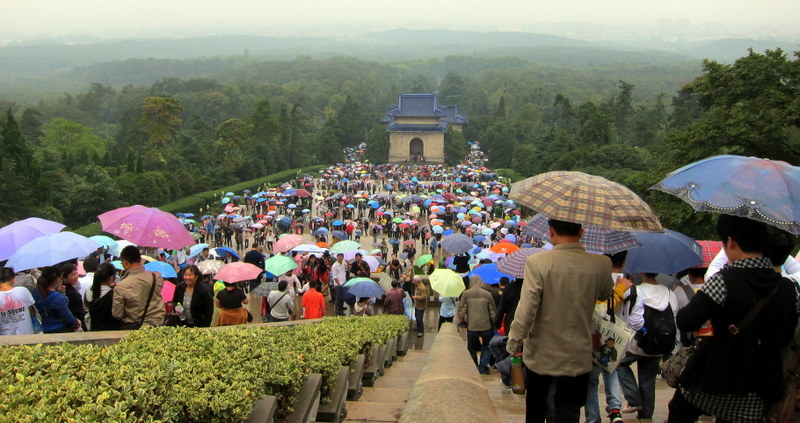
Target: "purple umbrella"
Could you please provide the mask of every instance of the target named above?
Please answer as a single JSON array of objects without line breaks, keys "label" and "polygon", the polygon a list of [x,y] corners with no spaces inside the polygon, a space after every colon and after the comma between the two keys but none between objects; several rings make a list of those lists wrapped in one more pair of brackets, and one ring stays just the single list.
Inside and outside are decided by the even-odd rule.
[{"label": "purple umbrella", "polygon": [[0,260],[5,260],[9,258],[23,246],[32,240],[39,237],[60,232],[65,226],[63,224],[43,219],[33,217],[15,222],[0,229]]},{"label": "purple umbrella", "polygon": [[39,237],[26,244],[15,253],[7,262],[6,267],[12,268],[17,272],[34,268],[54,265],[72,259],[84,257],[102,246],[99,243],[77,234],[70,232],[60,232]]},{"label": "purple umbrella", "polygon": [[150,208],[139,205],[119,208],[102,214],[98,216],[104,231],[131,242],[140,246],[165,248],[170,249],[178,249],[195,243],[194,238],[177,218],[171,214],[161,211],[156,208]]}]

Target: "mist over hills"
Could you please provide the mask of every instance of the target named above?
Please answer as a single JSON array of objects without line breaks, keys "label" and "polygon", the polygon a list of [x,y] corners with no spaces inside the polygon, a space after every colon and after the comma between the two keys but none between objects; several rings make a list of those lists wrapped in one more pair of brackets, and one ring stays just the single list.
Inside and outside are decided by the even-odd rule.
[{"label": "mist over hills", "polygon": [[797,49],[796,43],[785,41],[762,41],[747,39],[732,39],[703,42],[674,42],[661,49],[583,41],[551,35],[519,32],[476,32],[472,31],[396,29],[343,38],[240,36],[214,36],[174,39],[111,40],[79,44],[41,44],[11,45],[0,48],[0,96],[17,102],[84,88],[90,81],[114,85],[149,84],[164,77],[223,77],[227,75],[248,74],[247,68],[263,61],[292,59],[304,56],[320,59],[344,56],[385,63],[423,60],[458,55],[486,58],[502,58],[506,66],[510,58],[545,66],[579,68],[618,68],[644,66],[671,66],[699,68],[699,59],[706,58],[728,62],[747,54],[748,47],[758,51],[780,47],[788,51]]}]

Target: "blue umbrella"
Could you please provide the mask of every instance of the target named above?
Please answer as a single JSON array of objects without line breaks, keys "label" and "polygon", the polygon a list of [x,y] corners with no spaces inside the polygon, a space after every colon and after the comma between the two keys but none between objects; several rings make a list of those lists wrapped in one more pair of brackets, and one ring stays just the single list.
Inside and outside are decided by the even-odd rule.
[{"label": "blue umbrella", "polygon": [[279,219],[278,219],[277,223],[282,227],[287,228],[291,225],[291,219],[288,217],[283,217]]},{"label": "blue umbrella", "polygon": [[345,240],[349,239],[349,237],[345,232],[341,231],[334,231],[330,234],[334,237],[340,240]]},{"label": "blue umbrella", "polygon": [[489,263],[487,264],[483,264],[475,268],[469,275],[470,276],[476,275],[481,277],[484,282],[488,284],[494,285],[499,283],[501,278],[505,277],[509,279],[509,281],[515,279],[514,277],[499,271],[496,263]]},{"label": "blue umbrella", "polygon": [[355,205],[351,204],[347,204],[346,207],[346,208],[353,209],[355,208]]},{"label": "blue umbrella", "polygon": [[328,229],[326,228],[320,228],[316,230],[311,234],[315,237],[327,236],[328,232]]},{"label": "blue umbrella", "polygon": [[297,205],[296,204],[290,204],[287,206],[289,209],[293,209],[297,208]]},{"label": "blue umbrella", "polygon": [[242,193],[249,194],[253,191],[246,189],[242,191],[244,192]]},{"label": "blue umbrella", "polygon": [[151,261],[144,265],[145,270],[155,272],[159,272],[163,278],[177,278],[177,274],[173,267],[167,263],[159,261]]},{"label": "blue umbrella", "polygon": [[473,242],[476,243],[482,242],[486,240],[486,237],[482,235],[477,235],[473,237]]},{"label": "blue umbrella", "polygon": [[300,211],[303,213],[308,213],[312,210],[305,208]]},{"label": "blue umbrella", "polygon": [[234,257],[238,258],[240,257],[238,253],[232,249],[227,247],[218,247],[215,249],[218,255],[222,256],[222,252],[226,252],[230,253]]},{"label": "blue umbrella", "polygon": [[435,234],[442,234],[444,231],[445,230],[441,227],[443,226],[434,226],[433,225],[432,230]]},{"label": "blue umbrella", "polygon": [[444,236],[448,236],[454,234],[454,230],[450,229],[446,230],[441,234]]},{"label": "blue umbrella", "polygon": [[225,196],[232,196],[235,194],[232,192],[227,192],[226,191]]},{"label": "blue umbrella", "polygon": [[376,298],[387,293],[375,281],[363,281],[344,288],[344,297],[370,298]]},{"label": "blue umbrella", "polygon": [[202,216],[201,216],[200,220],[204,220],[208,219],[212,217],[211,215],[204,215]]},{"label": "blue umbrella", "polygon": [[89,239],[98,243],[102,245],[103,247],[110,248],[116,247],[117,245],[116,241],[109,237],[104,235],[94,235],[96,236],[89,237]]},{"label": "blue umbrella", "polygon": [[101,247],[99,243],[72,232],[59,232],[53,234],[45,235],[34,239],[25,244],[11,256],[5,266],[12,268],[17,272],[40,267],[51,266],[72,259],[84,257]]},{"label": "blue umbrella", "polygon": [[453,254],[460,254],[466,252],[470,250],[474,247],[473,242],[471,238],[465,235],[461,234],[454,234],[445,237],[441,243],[441,247],[446,251]]},{"label": "blue umbrella", "polygon": [[772,225],[796,235],[800,235],[800,168],[781,161],[731,155],[718,155],[690,164],[674,171],[652,188],[677,196],[688,203],[697,211],[709,211],[746,217]]},{"label": "blue umbrella", "polygon": [[340,226],[344,224],[345,223],[341,220],[336,220],[332,222],[333,227],[334,226]]},{"label": "blue umbrella", "polygon": [[189,257],[194,257],[201,253],[203,249],[208,248],[208,244],[200,243],[202,244],[197,244],[192,246],[189,251]]},{"label": "blue umbrella", "polygon": [[380,205],[377,201],[373,200],[371,200],[367,202],[367,203],[371,208],[376,209],[380,207]]},{"label": "blue umbrella", "polygon": [[673,274],[702,263],[702,248],[697,242],[683,234],[668,229],[663,233],[637,232],[633,235],[642,246],[629,249],[626,260],[625,271],[631,273],[656,273]]}]

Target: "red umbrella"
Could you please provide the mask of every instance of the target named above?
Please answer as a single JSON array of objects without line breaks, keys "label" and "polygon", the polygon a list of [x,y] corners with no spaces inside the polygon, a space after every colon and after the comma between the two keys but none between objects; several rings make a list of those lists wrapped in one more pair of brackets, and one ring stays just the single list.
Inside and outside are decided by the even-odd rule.
[{"label": "red umbrella", "polygon": [[178,249],[195,243],[194,239],[181,222],[173,215],[154,208],[150,208],[139,205],[119,208],[102,214],[98,216],[104,231],[131,242],[139,246]]},{"label": "red umbrella", "polygon": [[415,241],[410,239],[411,240],[408,240],[404,241],[404,244],[407,245],[414,245],[415,243]]},{"label": "red umbrella", "polygon": [[295,195],[302,198],[309,197],[311,196],[311,193],[304,189],[296,189],[295,191]]},{"label": "red umbrella", "polygon": [[263,269],[249,263],[241,262],[234,262],[226,265],[215,275],[215,279],[221,280],[225,282],[231,283],[248,280],[256,279],[263,271]]},{"label": "red umbrella", "polygon": [[703,264],[694,267],[701,268],[705,268],[709,267],[711,263],[716,256],[722,248],[722,241],[714,241],[702,240],[700,241],[696,241],[702,248],[702,252]]}]

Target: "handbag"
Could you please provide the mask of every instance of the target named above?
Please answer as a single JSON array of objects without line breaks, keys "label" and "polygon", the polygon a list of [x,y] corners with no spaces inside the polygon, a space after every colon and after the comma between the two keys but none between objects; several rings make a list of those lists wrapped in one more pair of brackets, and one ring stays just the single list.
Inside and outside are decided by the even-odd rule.
[{"label": "handbag", "polygon": [[154,291],[156,278],[155,279],[155,274],[152,274],[152,282],[151,286],[142,316],[139,322],[127,323],[123,323],[120,328],[122,330],[136,330],[142,327],[148,311],[150,302]]},{"label": "handbag", "polygon": [[[700,337],[693,345],[686,347],[680,349],[677,353],[660,363],[661,374],[666,383],[673,388],[678,388],[679,379],[689,360],[704,340]],[[762,298],[744,317],[740,319],[738,323],[729,325],[728,329],[731,334],[735,336],[754,318],[767,303],[777,291],[779,287],[779,285],[767,296]]]},{"label": "handbag", "polygon": [[593,348],[592,357],[594,362],[608,372],[613,374],[625,354],[625,349],[630,339],[633,335],[632,331],[622,322],[618,322],[614,313],[613,297],[608,302],[606,310],[599,310],[596,308],[593,313],[592,324],[592,344]]},{"label": "handbag", "polygon": [[800,391],[798,391],[798,384],[800,381],[800,349],[793,349],[791,353],[789,366],[782,382],[784,387],[782,398],[770,407],[765,418],[765,422],[770,423],[795,422],[797,417],[797,411]]}]

